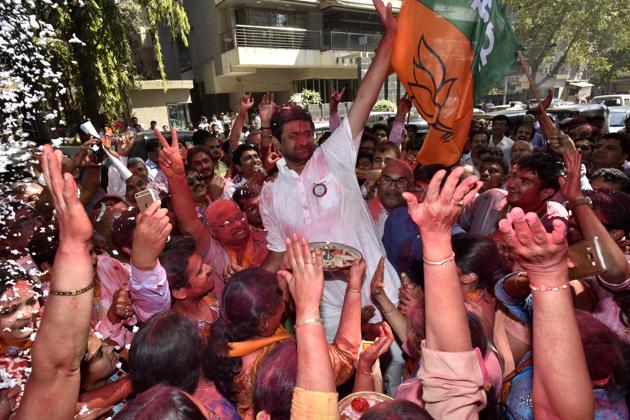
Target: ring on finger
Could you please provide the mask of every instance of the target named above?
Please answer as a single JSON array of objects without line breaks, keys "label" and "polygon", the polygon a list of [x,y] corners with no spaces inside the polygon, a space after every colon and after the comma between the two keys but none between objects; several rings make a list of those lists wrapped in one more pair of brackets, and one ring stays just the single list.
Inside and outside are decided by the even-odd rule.
[{"label": "ring on finger", "polygon": [[457,201],[453,199],[452,198],[451,202],[456,205],[462,207],[464,207],[464,200],[461,200]]}]

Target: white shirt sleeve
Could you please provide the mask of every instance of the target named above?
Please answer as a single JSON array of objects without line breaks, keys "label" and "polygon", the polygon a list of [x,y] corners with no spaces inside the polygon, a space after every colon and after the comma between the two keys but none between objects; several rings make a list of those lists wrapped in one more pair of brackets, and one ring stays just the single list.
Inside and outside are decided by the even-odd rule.
[{"label": "white shirt sleeve", "polygon": [[348,118],[344,118],[341,125],[321,147],[322,151],[329,162],[336,162],[347,169],[351,170],[354,173],[359,148],[362,135],[362,132],[352,139],[352,133]]},{"label": "white shirt sleeve", "polygon": [[269,186],[264,186],[261,195],[261,200],[259,206],[259,210],[264,227],[266,232],[267,246],[268,249],[273,252],[286,252],[286,247],[284,235],[276,219],[273,209],[273,203],[272,192]]}]

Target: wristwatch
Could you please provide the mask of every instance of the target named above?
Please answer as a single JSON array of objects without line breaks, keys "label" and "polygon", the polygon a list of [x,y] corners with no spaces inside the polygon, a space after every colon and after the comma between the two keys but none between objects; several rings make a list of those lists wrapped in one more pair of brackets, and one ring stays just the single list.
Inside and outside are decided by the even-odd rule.
[{"label": "wristwatch", "polygon": [[592,208],[592,201],[590,197],[582,197],[575,200],[566,202],[565,204],[565,208],[570,211],[571,211],[576,207],[580,205],[587,205]]}]

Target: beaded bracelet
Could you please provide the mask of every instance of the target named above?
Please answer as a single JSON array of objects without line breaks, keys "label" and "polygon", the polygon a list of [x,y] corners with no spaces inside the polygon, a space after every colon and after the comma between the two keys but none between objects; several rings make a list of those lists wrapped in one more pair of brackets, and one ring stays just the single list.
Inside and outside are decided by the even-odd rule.
[{"label": "beaded bracelet", "polygon": [[530,284],[530,288],[532,291],[539,292],[546,292],[548,291],[555,292],[570,288],[570,284],[567,280],[565,283],[559,286],[548,287],[543,285],[539,286],[535,286]]},{"label": "beaded bracelet", "polygon": [[431,266],[441,266],[446,264],[454,260],[455,258],[455,253],[453,252],[449,257],[443,260],[439,261],[432,261],[428,260],[423,257],[423,260],[424,264]]}]

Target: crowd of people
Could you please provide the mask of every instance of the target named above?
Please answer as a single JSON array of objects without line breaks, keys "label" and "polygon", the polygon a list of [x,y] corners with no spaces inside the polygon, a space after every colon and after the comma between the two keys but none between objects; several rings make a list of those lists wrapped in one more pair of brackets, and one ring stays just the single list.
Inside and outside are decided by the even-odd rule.
[{"label": "crowd of people", "polygon": [[[223,419],[347,419],[500,418],[627,419],[630,385],[630,139],[626,133],[603,133],[598,125],[580,116],[551,126],[542,106],[516,123],[503,116],[474,120],[460,162],[452,166],[416,162],[424,135],[404,123],[412,101],[403,96],[393,121],[367,128],[366,122],[387,74],[397,25],[390,7],[374,1],[385,31],[347,117],[342,119],[336,111],[344,90],[331,94],[330,131],[316,138],[312,116],[298,105],[277,105],[269,93],[257,104],[251,95],[243,95],[238,112],[202,119],[189,142],[153,127],[156,138],[142,143],[131,130],[103,154],[103,139],[84,136],[80,150],[68,157],[48,143],[32,150],[38,156],[31,177],[7,186],[0,204],[0,418]],[[311,250],[309,243],[343,244],[361,253],[346,269],[325,268],[326,250]],[[141,132],[137,119],[129,125]]]}]

